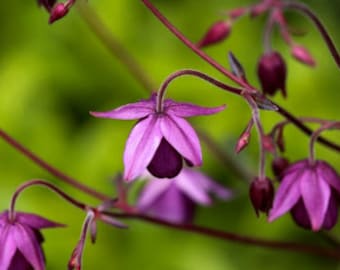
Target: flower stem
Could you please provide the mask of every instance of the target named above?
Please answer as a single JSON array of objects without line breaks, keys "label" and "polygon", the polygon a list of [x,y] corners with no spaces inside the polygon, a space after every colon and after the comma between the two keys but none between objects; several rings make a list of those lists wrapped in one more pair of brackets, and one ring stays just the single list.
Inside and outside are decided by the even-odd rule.
[{"label": "flower stem", "polygon": [[326,29],[315,13],[310,10],[307,6],[302,3],[294,2],[287,2],[284,6],[288,9],[295,10],[300,12],[307,16],[315,25],[318,30],[322,36],[330,52],[338,67],[340,68],[340,56],[334,43],[332,39],[328,33]]},{"label": "flower stem", "polygon": [[21,193],[21,192],[30,187],[40,185],[38,186],[43,186],[51,190],[59,195],[65,200],[76,207],[82,210],[84,210],[88,208],[89,207],[85,204],[73,198],[61,190],[59,188],[48,182],[43,180],[35,179],[36,180],[31,180],[27,182],[26,182],[19,186],[13,195],[11,199],[9,211],[9,216],[10,220],[14,220],[15,210],[15,205],[18,197]]},{"label": "flower stem", "polygon": [[36,155],[26,148],[13,138],[4,131],[5,130],[0,129],[0,137],[29,159],[42,168],[59,179],[81,191],[91,196],[103,201],[111,199],[110,197],[95,190],[85,185],[71,177],[65,174],[49,164]]},{"label": "flower stem", "polygon": [[272,249],[283,250],[294,252],[298,252],[326,257],[338,260],[340,260],[340,253],[339,249],[332,249],[289,242],[285,242],[269,240],[253,237],[241,235],[235,233],[223,231],[192,224],[180,224],[172,223],[156,218],[150,217],[145,215],[137,214],[111,214],[112,216],[121,218],[136,219],[163,226],[177,230],[187,232],[189,232],[226,241],[230,241],[260,247],[258,246]]},{"label": "flower stem", "polygon": [[79,5],[77,5],[79,13],[82,18],[87,25],[96,36],[109,50],[121,64],[127,68],[130,73],[141,85],[148,93],[151,93],[155,88],[153,83],[149,77],[145,73],[143,69],[137,61],[119,41],[114,36],[110,34],[110,31],[101,20],[99,16],[96,13],[89,5],[86,1],[80,1]]}]

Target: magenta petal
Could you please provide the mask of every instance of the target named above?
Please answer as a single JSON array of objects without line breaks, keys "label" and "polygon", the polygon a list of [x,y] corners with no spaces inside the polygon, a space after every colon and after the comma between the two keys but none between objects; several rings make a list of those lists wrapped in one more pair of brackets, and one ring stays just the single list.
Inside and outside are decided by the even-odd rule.
[{"label": "magenta petal", "polygon": [[36,240],[35,236],[33,232],[30,228],[17,223],[14,229],[13,234],[18,249],[35,270],[44,270],[45,268],[44,263],[44,259],[43,254],[41,248],[39,244]]},{"label": "magenta petal", "polygon": [[311,169],[305,173],[300,181],[300,185],[302,197],[308,214],[309,215],[312,228],[315,231],[320,230],[324,221],[325,215],[327,211],[331,192],[328,184],[319,178],[315,170]]},{"label": "magenta petal", "polygon": [[340,193],[340,177],[334,169],[324,161],[317,161],[317,172],[319,177],[321,178],[336,190],[339,195]]},{"label": "magenta petal", "polygon": [[159,127],[158,119],[156,115],[152,115],[147,118],[137,123],[131,132],[128,139],[125,147],[124,158],[124,179],[128,180],[132,180],[139,176],[145,169],[148,165],[152,159],[161,141],[162,137]]},{"label": "magenta petal", "polygon": [[179,117],[188,117],[205,115],[209,115],[217,113],[225,109],[227,105],[222,105],[218,107],[211,107],[213,108],[199,106],[189,103],[181,103],[175,102],[171,100],[166,100],[165,104],[166,110],[167,113],[175,115]]},{"label": "magenta petal", "polygon": [[173,116],[165,116],[161,118],[161,122],[160,126],[162,134],[169,143],[186,159],[195,166],[200,166],[202,163],[202,157],[200,144],[196,133],[187,121],[181,118],[171,115]]},{"label": "magenta petal", "polygon": [[295,173],[291,173],[287,176],[284,177],[278,189],[274,199],[273,206],[269,213],[268,221],[271,222],[291,209],[297,202],[301,195],[300,191],[299,178],[304,171],[298,171]]},{"label": "magenta petal", "polygon": [[331,229],[336,225],[338,217],[338,203],[335,195],[333,194],[335,193],[331,193],[331,195],[328,207],[324,220],[322,227],[324,229],[330,230]]},{"label": "magenta petal", "polygon": [[124,120],[140,119],[145,117],[154,112],[154,102],[153,102],[149,100],[144,100],[135,103],[131,103],[117,108],[113,110],[105,112],[90,112],[91,115],[96,117],[103,118],[119,119]]},{"label": "magenta petal", "polygon": [[155,179],[157,180],[152,180],[147,183],[140,196],[137,203],[139,210],[140,208],[143,212],[143,209],[148,208],[152,203],[153,205],[154,201],[166,191],[175,179],[168,180],[162,179],[163,180],[159,180]]},{"label": "magenta petal", "polygon": [[16,251],[16,247],[15,242],[12,237],[12,234],[13,226],[9,225],[3,226],[5,227],[0,228],[0,241],[1,245],[0,252],[0,269],[8,269],[12,259]]},{"label": "magenta petal", "polygon": [[177,180],[176,178],[176,186],[181,190],[189,197],[194,201],[198,203],[203,205],[207,205],[211,204],[211,200],[209,197],[208,190],[206,190],[204,185],[201,184],[203,183],[197,179],[201,177],[200,173],[196,173],[195,171],[188,169],[183,170],[181,173],[181,177]]},{"label": "magenta petal", "polygon": [[30,227],[38,230],[41,229],[46,228],[61,227],[65,226],[65,225],[53,222],[42,217],[34,214],[28,213],[16,212],[15,214],[16,216],[16,220],[20,223],[24,224]]}]

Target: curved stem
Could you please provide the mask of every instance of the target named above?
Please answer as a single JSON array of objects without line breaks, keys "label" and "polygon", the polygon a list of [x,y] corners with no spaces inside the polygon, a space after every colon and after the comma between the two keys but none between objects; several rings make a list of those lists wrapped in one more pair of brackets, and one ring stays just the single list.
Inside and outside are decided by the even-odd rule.
[{"label": "curved stem", "polygon": [[322,23],[316,15],[316,14],[311,11],[307,6],[301,3],[295,2],[289,2],[284,5],[284,6],[289,9],[298,11],[302,13],[308,17],[315,25],[325,41],[326,44],[330,52],[338,67],[340,68],[340,56],[334,43],[323,24]]},{"label": "curved stem", "polygon": [[155,88],[153,83],[149,77],[145,73],[143,69],[133,56],[132,57],[125,47],[112,35],[111,36],[110,31],[101,20],[94,10],[89,7],[87,2],[84,4],[82,0],[77,6],[80,15],[85,22],[91,30],[96,36],[109,50],[121,64],[127,68],[132,76],[139,82],[148,93],[151,93]]},{"label": "curved stem", "polygon": [[[121,218],[136,219],[163,226],[181,231],[189,232],[201,235],[218,239],[225,241],[230,241],[250,245],[263,247],[272,249],[283,250],[294,252],[298,252],[332,258],[333,259],[340,260],[340,253],[339,249],[330,249],[296,243],[268,240],[260,238],[241,235],[235,233],[218,230],[209,228],[202,226],[190,224],[177,224],[168,222],[160,219],[139,214],[113,214],[111,213],[112,216]],[[105,213],[109,215],[109,213]]]},{"label": "curved stem", "polygon": [[242,91],[242,89],[236,88],[225,84],[213,78],[206,74],[196,70],[187,69],[183,69],[175,72],[169,76],[167,78],[162,84],[158,92],[157,99],[157,112],[161,112],[163,109],[163,103],[168,85],[175,79],[182,76],[188,76],[188,75],[197,77],[210,83],[226,91],[239,95],[241,95]]},{"label": "curved stem", "polygon": [[253,89],[253,87],[227,70],[221,65],[206,54],[201,50],[194,44],[189,40],[173,25],[170,22],[149,0],[142,0],[142,1],[147,8],[162,22],[165,27],[169,30],[180,40],[188,47],[199,56],[208,63],[223,74],[241,86],[247,89]]},{"label": "curved stem", "polygon": [[59,179],[81,191],[98,199],[103,201],[112,199],[110,197],[95,190],[85,185],[71,177],[65,174],[49,164],[33,153],[18,142],[4,131],[5,130],[0,129],[0,137],[12,146],[18,151],[42,168]]},{"label": "curved stem", "polygon": [[88,208],[89,207],[85,204],[73,198],[54,185],[48,182],[43,180],[35,179],[36,180],[31,180],[27,182],[26,182],[19,186],[13,195],[10,202],[9,215],[9,219],[12,220],[14,219],[15,209],[15,205],[18,197],[21,193],[21,192],[30,187],[40,185],[38,186],[43,186],[51,190],[56,193],[65,200],[76,207],[82,210],[84,210]]}]

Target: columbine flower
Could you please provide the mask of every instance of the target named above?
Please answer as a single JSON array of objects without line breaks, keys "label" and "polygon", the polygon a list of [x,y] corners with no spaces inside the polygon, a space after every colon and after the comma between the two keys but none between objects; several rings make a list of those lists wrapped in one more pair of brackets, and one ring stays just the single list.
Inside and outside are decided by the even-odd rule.
[{"label": "columbine flower", "polygon": [[272,221],[287,212],[291,210],[294,219],[298,225],[306,228],[310,228],[315,231],[322,229],[330,229],[337,223],[337,200],[336,196],[340,196],[340,177],[332,167],[323,161],[310,162],[309,160],[303,160],[293,164],[284,171],[282,177],[282,181],[274,199],[273,207],[269,214],[269,221]]},{"label": "columbine flower", "polygon": [[129,180],[135,179],[147,168],[151,174],[159,178],[173,178],[181,171],[184,159],[189,166],[200,166],[202,163],[202,157],[200,144],[196,133],[187,121],[182,118],[188,117],[213,114],[223,110],[225,106],[213,108],[207,108],[187,103],[181,103],[175,102],[169,99],[164,100],[162,112],[157,111],[156,106],[156,95],[152,95],[150,99],[128,104],[107,112],[90,112],[93,116],[97,117],[126,120],[139,119],[139,120],[131,132],[127,141],[124,154],[124,179]]},{"label": "columbine flower", "polygon": [[200,172],[189,168],[184,168],[178,176],[172,179],[163,180],[152,177],[150,177],[148,182],[144,188],[138,200],[137,208],[143,213],[175,223],[190,223],[193,219],[196,206],[198,204],[207,206],[213,204],[209,194],[214,194],[219,198],[224,200],[232,198],[232,192],[229,190],[216,183],[208,177]]},{"label": "columbine flower", "polygon": [[16,212],[13,220],[9,219],[8,210],[0,214],[0,269],[3,270],[34,270],[45,270],[45,259],[41,245],[44,239],[39,230],[44,228],[64,226],[63,225],[53,222],[36,215],[32,214]]}]

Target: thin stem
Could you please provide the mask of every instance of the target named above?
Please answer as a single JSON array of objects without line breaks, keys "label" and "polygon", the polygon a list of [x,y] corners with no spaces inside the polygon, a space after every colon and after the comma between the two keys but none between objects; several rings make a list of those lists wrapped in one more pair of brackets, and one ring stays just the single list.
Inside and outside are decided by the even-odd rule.
[{"label": "thin stem", "polygon": [[273,31],[274,23],[273,12],[272,12],[269,17],[266,25],[265,28],[263,36],[264,52],[267,53],[271,52],[272,50],[271,40],[271,36]]},{"label": "thin stem", "polygon": [[259,247],[263,247],[272,249],[283,250],[294,252],[298,252],[332,258],[333,259],[340,260],[340,251],[337,249],[328,249],[315,246],[305,245],[297,243],[268,240],[260,238],[241,235],[235,233],[218,230],[209,228],[202,226],[190,224],[177,224],[168,222],[160,219],[139,214],[110,214],[114,216],[122,218],[137,219],[151,223],[175,229],[181,231],[189,232],[197,234],[204,236],[215,238],[225,241],[230,241]]},{"label": "thin stem", "polygon": [[94,10],[90,7],[88,3],[84,3],[81,1],[77,6],[81,17],[96,36],[109,50],[120,62],[124,66],[128,69],[131,75],[143,86],[144,90],[150,93],[155,89],[154,85],[152,81],[145,73],[143,69],[137,61],[127,50],[114,36],[110,34],[110,31],[101,20]]},{"label": "thin stem", "polygon": [[328,33],[326,29],[320,20],[314,12],[310,10],[307,6],[302,3],[294,2],[289,2],[284,5],[287,9],[295,10],[302,13],[310,19],[315,25],[322,36],[330,52],[338,67],[340,68],[340,56],[334,43],[332,39]]},{"label": "thin stem", "polygon": [[196,70],[187,69],[183,69],[175,72],[166,78],[166,79],[162,84],[158,92],[157,99],[157,107],[156,105],[157,112],[162,112],[163,110],[163,103],[168,85],[175,79],[182,76],[194,76],[201,79],[206,81],[214,85],[219,88],[232,93],[240,95],[242,93],[242,89],[236,88],[225,84],[213,78],[206,74]]},{"label": "thin stem", "polygon": [[4,130],[0,129],[0,137],[6,141],[9,144],[14,147],[14,148],[36,164],[56,177],[66,183],[87,194],[98,199],[103,201],[112,199],[110,197],[93,189],[89,186],[85,185],[71,177],[65,174],[46,162],[26,148],[21,144],[5,132]]},{"label": "thin stem", "polygon": [[317,139],[323,131],[328,130],[334,128],[340,128],[340,122],[329,122],[331,123],[327,123],[322,126],[314,132],[313,133],[310,139],[309,150],[310,155],[309,156],[309,160],[310,164],[314,164],[315,158],[315,148],[314,146]]},{"label": "thin stem", "polygon": [[14,220],[15,210],[15,205],[18,197],[21,193],[21,192],[30,187],[40,185],[38,186],[43,186],[56,193],[65,200],[76,207],[82,210],[84,210],[88,208],[89,207],[85,204],[73,198],[54,185],[48,182],[43,180],[35,179],[24,183],[18,187],[12,197],[10,202],[9,215],[10,220]]},{"label": "thin stem", "polygon": [[188,47],[199,56],[223,74],[241,86],[247,89],[253,89],[253,87],[227,70],[221,65],[206,54],[201,50],[193,43],[189,40],[172,24],[170,22],[149,0],[142,0],[142,1],[147,8],[156,16],[158,20],[180,40]]}]

